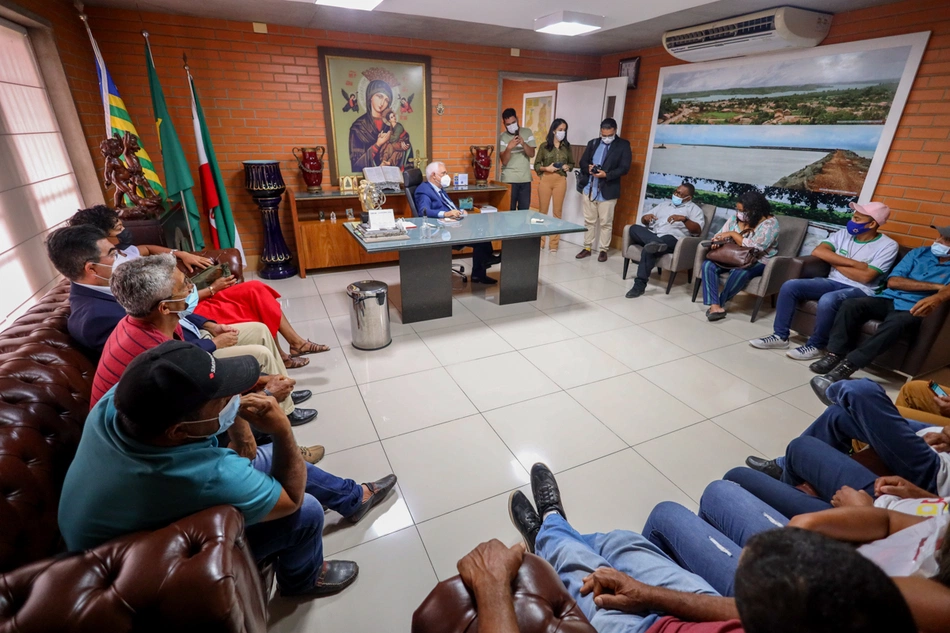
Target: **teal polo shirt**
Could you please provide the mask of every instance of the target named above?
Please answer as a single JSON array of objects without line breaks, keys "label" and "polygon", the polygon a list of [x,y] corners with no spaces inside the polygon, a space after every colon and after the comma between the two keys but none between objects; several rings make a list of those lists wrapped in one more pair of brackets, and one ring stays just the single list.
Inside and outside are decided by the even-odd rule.
[{"label": "teal polo shirt", "polygon": [[[946,285],[950,282],[950,260],[942,264],[928,246],[917,248],[911,251],[894,267],[889,277],[901,277],[918,281]],[[935,292],[913,292],[888,288],[879,295],[893,300],[895,310],[908,311],[920,300],[933,295]]]},{"label": "teal polo shirt", "polygon": [[144,444],[129,437],[117,424],[113,387],[99,401],[87,417],[76,455],[67,472],[59,505],[58,523],[68,549],[72,551],[88,549],[120,536],[142,530],[155,530],[209,507],[224,504],[236,506],[244,515],[248,525],[262,521],[277,503],[283,488],[270,474],[255,469],[250,461],[230,449],[219,448],[215,437],[176,447],[160,447]]}]

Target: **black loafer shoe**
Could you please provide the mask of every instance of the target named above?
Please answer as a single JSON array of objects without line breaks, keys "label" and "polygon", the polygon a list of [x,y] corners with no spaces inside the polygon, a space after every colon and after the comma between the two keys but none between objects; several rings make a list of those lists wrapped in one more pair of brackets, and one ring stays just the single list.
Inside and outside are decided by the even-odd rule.
[{"label": "black loafer shoe", "polygon": [[318,410],[312,409],[296,408],[291,414],[287,415],[292,427],[300,426],[309,422],[316,418],[318,414]]},{"label": "black loafer shoe", "polygon": [[811,379],[810,384],[813,391],[820,401],[827,406],[831,406],[834,404],[827,395],[827,390],[835,381],[827,376],[817,376]]},{"label": "black loafer shoe", "polygon": [[336,594],[352,584],[356,579],[359,573],[359,568],[356,562],[341,560],[326,560],[314,586],[310,589],[296,592],[286,592],[281,589],[281,595],[286,597],[293,596],[320,597]]},{"label": "black loafer shoe", "polygon": [[668,249],[668,245],[662,242],[652,242],[645,245],[642,249],[644,253],[653,254],[660,254],[665,253]]},{"label": "black loafer shoe", "polygon": [[842,362],[843,358],[832,353],[825,354],[825,356],[809,365],[809,369],[813,372],[819,374],[826,374],[835,368],[838,364]]},{"label": "black loafer shoe", "polygon": [[291,398],[294,404],[298,405],[302,403],[311,398],[312,394],[312,390],[300,390],[291,392]]},{"label": "black loafer shoe", "polygon": [[535,542],[542,523],[540,517],[525,495],[520,491],[516,490],[509,495],[509,516],[513,524],[522,536],[528,552],[535,553]]},{"label": "black loafer shoe", "polygon": [[781,480],[783,469],[779,466],[775,460],[769,460],[754,456],[749,456],[745,461],[746,465],[752,469],[763,473],[777,480]]},{"label": "black loafer shoe", "polygon": [[548,511],[553,510],[557,511],[566,520],[566,514],[562,505],[558,486],[555,477],[548,467],[542,463],[537,463],[532,466],[531,473],[531,487],[538,515],[543,518]]},{"label": "black loafer shoe", "polygon": [[489,266],[501,263],[501,256],[493,254],[487,258],[485,262],[486,266]]},{"label": "black loafer shoe", "polygon": [[362,519],[369,511],[374,506],[383,501],[396,484],[397,478],[393,473],[379,480],[365,484],[370,490],[372,494],[368,500],[364,501],[354,513],[346,518],[352,523],[356,523]]},{"label": "black loafer shoe", "polygon": [[479,283],[487,285],[493,285],[499,283],[494,278],[488,277],[487,275],[483,277],[472,276],[470,280],[474,283]]},{"label": "black loafer shoe", "polygon": [[637,298],[641,296],[645,293],[645,287],[635,283],[634,285],[625,295],[626,298]]},{"label": "black loafer shoe", "polygon": [[706,317],[709,322],[715,322],[726,318],[727,313],[724,311],[716,312],[712,312],[711,309],[707,309],[706,314],[705,312]]}]

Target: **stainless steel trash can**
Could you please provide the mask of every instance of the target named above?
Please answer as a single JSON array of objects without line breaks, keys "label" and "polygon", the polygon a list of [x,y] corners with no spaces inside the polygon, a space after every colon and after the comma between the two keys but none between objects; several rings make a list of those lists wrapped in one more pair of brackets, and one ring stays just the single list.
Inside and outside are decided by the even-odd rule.
[{"label": "stainless steel trash can", "polygon": [[388,301],[388,284],[373,280],[365,280],[352,283],[347,287],[346,291],[352,302],[350,317],[353,347],[362,350],[374,350],[384,348],[392,342]]}]

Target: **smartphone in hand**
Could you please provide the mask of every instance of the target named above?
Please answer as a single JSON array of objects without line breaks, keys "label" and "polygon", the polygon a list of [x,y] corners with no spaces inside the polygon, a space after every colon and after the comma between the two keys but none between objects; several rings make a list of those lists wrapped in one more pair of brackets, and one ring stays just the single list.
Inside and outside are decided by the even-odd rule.
[{"label": "smartphone in hand", "polygon": [[934,394],[940,397],[945,397],[948,395],[935,381],[929,381],[929,387]]}]

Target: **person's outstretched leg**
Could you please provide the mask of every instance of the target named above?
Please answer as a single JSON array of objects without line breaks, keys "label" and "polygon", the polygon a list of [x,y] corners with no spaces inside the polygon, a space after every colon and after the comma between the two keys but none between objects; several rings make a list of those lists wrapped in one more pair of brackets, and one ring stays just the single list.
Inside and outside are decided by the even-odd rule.
[{"label": "person's outstretched leg", "polygon": [[[614,610],[598,608],[594,603],[593,595],[581,596],[580,592],[584,578],[600,567],[613,567],[606,559],[591,548],[586,539],[576,532],[562,516],[556,512],[548,515],[543,521],[535,542],[535,553],[554,567],[571,597],[575,599],[584,614],[598,633],[642,633],[659,618],[655,615],[645,615],[630,614]],[[670,566],[676,565],[660,553],[655,555],[665,558]]]},{"label": "person's outstretched leg", "polygon": [[[743,547],[751,536],[767,530],[785,527],[789,521],[784,515],[758,498],[750,492],[734,482],[720,480],[709,483],[701,497],[699,516],[733,542]],[[758,473],[774,482],[775,480],[762,473]]]},{"label": "person's outstretched leg", "polygon": [[782,479],[785,484],[796,486],[806,482],[812,485],[821,500],[830,501],[836,492],[844,486],[849,486],[858,490],[864,490],[873,497],[876,475],[860,463],[813,437],[798,437],[788,445]]},{"label": "person's outstretched leg", "polygon": [[[661,585],[638,578],[650,584],[696,593],[709,593],[701,587],[707,583],[720,594],[726,596],[734,596],[734,578],[742,548],[711,525],[686,508],[674,502],[662,502],[655,507],[648,518],[644,528],[644,535],[650,542],[672,558],[683,569],[674,574],[671,581],[684,584],[685,589],[667,584]],[[696,585],[696,576],[706,581]],[[684,570],[692,573],[682,576]],[[663,581],[661,576],[654,580]]]},{"label": "person's outstretched leg", "polygon": [[247,526],[245,531],[251,551],[257,562],[276,560],[276,575],[282,594],[287,595],[305,592],[313,588],[323,567],[322,533],[324,524],[324,514],[321,504],[311,495],[305,494],[301,507],[295,512],[283,518]]},{"label": "person's outstretched leg", "polygon": [[[829,502],[807,494],[789,484],[775,479],[764,473],[745,467],[737,467],[727,472],[723,479],[730,482],[736,483],[769,506],[775,509],[784,517],[791,517],[811,512],[815,512],[828,509],[832,507]],[[778,516],[770,515],[774,519],[779,520]]]},{"label": "person's outstretched leg", "polygon": [[[350,516],[359,509],[364,499],[365,487],[351,479],[344,479],[331,474],[309,463],[306,466],[307,480],[305,492],[318,500],[321,504],[345,517]],[[252,464],[255,468],[264,472],[271,473],[273,444],[258,447],[257,454]]]}]

